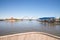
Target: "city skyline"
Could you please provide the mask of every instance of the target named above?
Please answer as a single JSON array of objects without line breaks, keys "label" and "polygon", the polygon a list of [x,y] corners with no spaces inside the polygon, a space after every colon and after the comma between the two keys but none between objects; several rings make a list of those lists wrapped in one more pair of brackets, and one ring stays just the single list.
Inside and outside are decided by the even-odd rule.
[{"label": "city skyline", "polygon": [[0,18],[8,18],[12,17],[17,18],[21,18],[26,17],[27,19],[27,17],[31,18],[32,17],[36,18],[45,17],[60,17],[60,0],[0,0]]}]

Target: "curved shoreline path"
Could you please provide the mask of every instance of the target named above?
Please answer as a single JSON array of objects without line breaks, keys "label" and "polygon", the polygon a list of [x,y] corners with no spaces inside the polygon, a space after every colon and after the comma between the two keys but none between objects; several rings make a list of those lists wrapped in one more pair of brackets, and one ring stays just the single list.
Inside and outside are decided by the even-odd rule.
[{"label": "curved shoreline path", "polygon": [[25,33],[21,33],[9,35],[4,36],[0,36],[0,40],[60,40],[60,37],[52,35],[47,33],[41,32],[27,32]]}]

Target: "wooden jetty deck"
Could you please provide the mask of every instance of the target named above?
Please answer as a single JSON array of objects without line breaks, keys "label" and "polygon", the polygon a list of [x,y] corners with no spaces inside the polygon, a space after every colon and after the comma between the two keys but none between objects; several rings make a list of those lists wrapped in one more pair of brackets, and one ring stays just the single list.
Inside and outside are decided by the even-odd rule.
[{"label": "wooden jetty deck", "polygon": [[47,33],[39,32],[28,32],[26,33],[21,33],[9,35],[4,36],[0,36],[0,40],[60,40],[60,37],[55,36]]}]

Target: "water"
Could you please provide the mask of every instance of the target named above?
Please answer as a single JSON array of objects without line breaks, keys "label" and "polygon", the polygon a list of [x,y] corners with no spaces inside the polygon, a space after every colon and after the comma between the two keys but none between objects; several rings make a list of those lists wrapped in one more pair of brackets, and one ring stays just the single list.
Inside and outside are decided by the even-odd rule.
[{"label": "water", "polygon": [[36,21],[22,21],[14,22],[4,21],[0,21],[0,36],[8,35],[18,33],[31,32],[43,32],[51,34],[58,36],[60,36],[60,25],[56,25],[52,23],[43,23]]}]

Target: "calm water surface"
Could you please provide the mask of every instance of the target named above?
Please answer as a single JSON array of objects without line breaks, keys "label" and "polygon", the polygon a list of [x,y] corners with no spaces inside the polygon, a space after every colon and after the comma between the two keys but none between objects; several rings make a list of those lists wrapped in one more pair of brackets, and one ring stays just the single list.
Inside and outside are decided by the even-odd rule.
[{"label": "calm water surface", "polygon": [[31,32],[44,32],[58,36],[60,36],[60,25],[56,25],[52,23],[43,23],[36,21],[24,21],[14,22],[4,21],[0,21],[0,36],[12,34],[18,33]]}]

